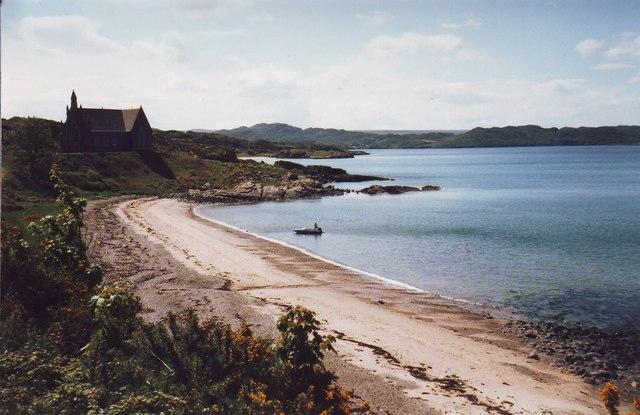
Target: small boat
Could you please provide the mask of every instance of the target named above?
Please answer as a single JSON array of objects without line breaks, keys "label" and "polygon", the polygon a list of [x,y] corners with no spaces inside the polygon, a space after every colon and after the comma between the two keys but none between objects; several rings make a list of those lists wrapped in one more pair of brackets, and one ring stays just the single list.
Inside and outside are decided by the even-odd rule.
[{"label": "small boat", "polygon": [[317,226],[315,226],[311,228],[305,228],[293,229],[293,230],[296,234],[307,235],[321,235],[323,232],[322,228],[321,228],[316,225]]}]

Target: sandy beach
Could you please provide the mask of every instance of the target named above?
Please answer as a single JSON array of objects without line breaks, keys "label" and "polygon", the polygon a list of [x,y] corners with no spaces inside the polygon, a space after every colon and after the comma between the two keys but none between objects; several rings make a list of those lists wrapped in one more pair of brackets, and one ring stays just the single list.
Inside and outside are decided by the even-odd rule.
[{"label": "sandy beach", "polygon": [[[300,304],[316,312],[325,332],[336,337],[337,356],[328,358],[328,366],[340,376],[340,382],[371,404],[373,410],[379,413],[526,414],[592,414],[604,412],[597,400],[597,391],[579,378],[545,362],[529,358],[530,348],[503,330],[504,321],[471,310],[443,298],[385,282],[283,245],[201,218],[194,213],[192,205],[175,200],[146,198],[94,206],[93,215],[103,215],[99,222],[103,233],[115,239],[114,246],[103,245],[99,250],[107,261],[112,256],[112,275],[138,270],[129,279],[142,299],[149,318],[160,318],[165,312],[193,308],[206,318],[215,317],[232,324],[243,319],[252,322],[257,332],[272,333],[274,320],[288,306]],[[142,265],[133,258],[128,265],[119,260],[123,255],[134,256],[135,252],[143,253],[150,259]]]}]

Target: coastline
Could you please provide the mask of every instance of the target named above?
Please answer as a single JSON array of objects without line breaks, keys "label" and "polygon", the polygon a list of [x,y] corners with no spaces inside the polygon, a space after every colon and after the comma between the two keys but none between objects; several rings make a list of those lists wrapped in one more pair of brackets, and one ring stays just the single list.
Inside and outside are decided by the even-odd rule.
[{"label": "coastline", "polygon": [[[159,244],[183,265],[203,275],[223,275],[230,281],[227,290],[259,302],[258,311],[273,320],[278,310],[291,305],[300,304],[317,312],[327,332],[338,338],[336,348],[343,365],[350,364],[374,377],[386,388],[400,388],[406,397],[432,412],[477,413],[530,413],[534,412],[569,413],[602,413],[595,388],[584,383],[581,379],[543,361],[529,358],[531,347],[504,329],[504,321],[475,313],[439,296],[396,286],[303,252],[202,218],[191,211],[190,204],[164,199],[138,199],[117,205],[117,216],[140,236]],[[346,383],[358,392],[367,388],[362,382]]]},{"label": "coastline", "polygon": [[[277,244],[287,248],[293,249],[303,254],[319,260],[371,278],[377,279],[391,285],[406,289],[433,295],[437,295],[443,298],[450,299],[446,297],[443,297],[435,293],[432,293],[408,284],[385,277],[332,260],[309,251],[305,249],[283,241],[261,235],[235,226],[221,221],[206,217],[198,213],[197,210],[200,206],[190,206],[190,213],[205,221],[240,232],[242,232],[253,237]],[[466,300],[451,299],[449,300],[466,302]]]},{"label": "coastline", "polygon": [[[632,396],[637,393],[637,385],[640,378],[640,347],[633,347],[639,340],[640,333],[634,329],[623,329],[603,330],[597,327],[535,319],[509,307],[452,297],[423,289],[324,257],[292,244],[255,233],[203,215],[197,212],[202,207],[209,205],[201,205],[191,206],[189,214],[204,220],[296,251],[324,262],[357,273],[359,277],[372,278],[390,286],[417,292],[447,301],[456,306],[488,318],[496,318],[504,322],[503,330],[517,336],[533,350],[529,356],[539,360],[541,354],[552,364],[567,369],[592,385],[600,384],[606,381],[617,380],[620,388],[624,393]],[[584,356],[591,356],[591,361]]]},{"label": "coastline", "polygon": [[[228,223],[207,217],[197,212],[198,209],[203,206],[213,206],[204,204],[198,204],[190,207],[190,213],[202,220],[249,235],[253,237],[291,249],[295,250],[305,255],[358,274],[362,277],[372,278],[390,286],[408,290],[439,298],[461,307],[467,307],[472,311],[476,313],[490,315],[496,317],[507,318],[524,319],[524,316],[515,310],[500,305],[477,302],[465,299],[448,296],[435,292],[430,291],[371,272],[345,264],[340,262],[320,255],[298,246],[243,229]],[[248,202],[253,204],[261,202]],[[223,204],[226,206],[233,204]]]}]

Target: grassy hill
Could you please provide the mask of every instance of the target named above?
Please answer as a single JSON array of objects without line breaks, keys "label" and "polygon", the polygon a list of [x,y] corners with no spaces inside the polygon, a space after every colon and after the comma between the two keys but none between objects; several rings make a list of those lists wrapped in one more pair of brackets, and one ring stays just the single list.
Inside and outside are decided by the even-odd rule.
[{"label": "grassy hill", "polygon": [[285,124],[258,124],[251,127],[242,127],[230,130],[220,130],[219,133],[252,141],[265,140],[281,143],[300,143],[332,146],[341,149],[358,148],[364,149],[383,148],[440,148],[534,146],[567,145],[640,144],[640,126],[585,127],[575,128],[544,128],[533,125],[486,128],[476,128],[460,135],[450,132],[437,132],[404,134],[390,133],[386,134],[318,128],[303,129]]},{"label": "grassy hill", "polygon": [[252,154],[265,154],[270,151],[296,148],[265,142],[252,142],[213,134],[154,130],[154,152],[128,152],[63,154],[57,151],[61,128],[60,123],[42,119],[16,117],[2,122],[2,220],[17,223],[26,216],[40,216],[51,211],[54,205],[54,193],[48,177],[51,164],[55,161],[59,165],[62,177],[80,195],[90,198],[98,198],[121,194],[158,195],[200,186],[208,182],[212,187],[229,188],[249,178],[255,182],[270,184],[277,183],[290,173],[286,170],[262,163],[239,160],[236,155],[236,151]]}]

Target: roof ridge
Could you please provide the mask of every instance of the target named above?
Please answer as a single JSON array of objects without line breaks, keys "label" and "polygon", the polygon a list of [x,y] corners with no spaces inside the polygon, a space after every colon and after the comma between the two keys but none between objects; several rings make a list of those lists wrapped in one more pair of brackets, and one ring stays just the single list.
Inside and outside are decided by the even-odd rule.
[{"label": "roof ridge", "polygon": [[138,111],[143,108],[142,107],[130,108],[91,108],[83,107],[82,110],[96,110],[115,111],[129,111],[134,110]]}]

